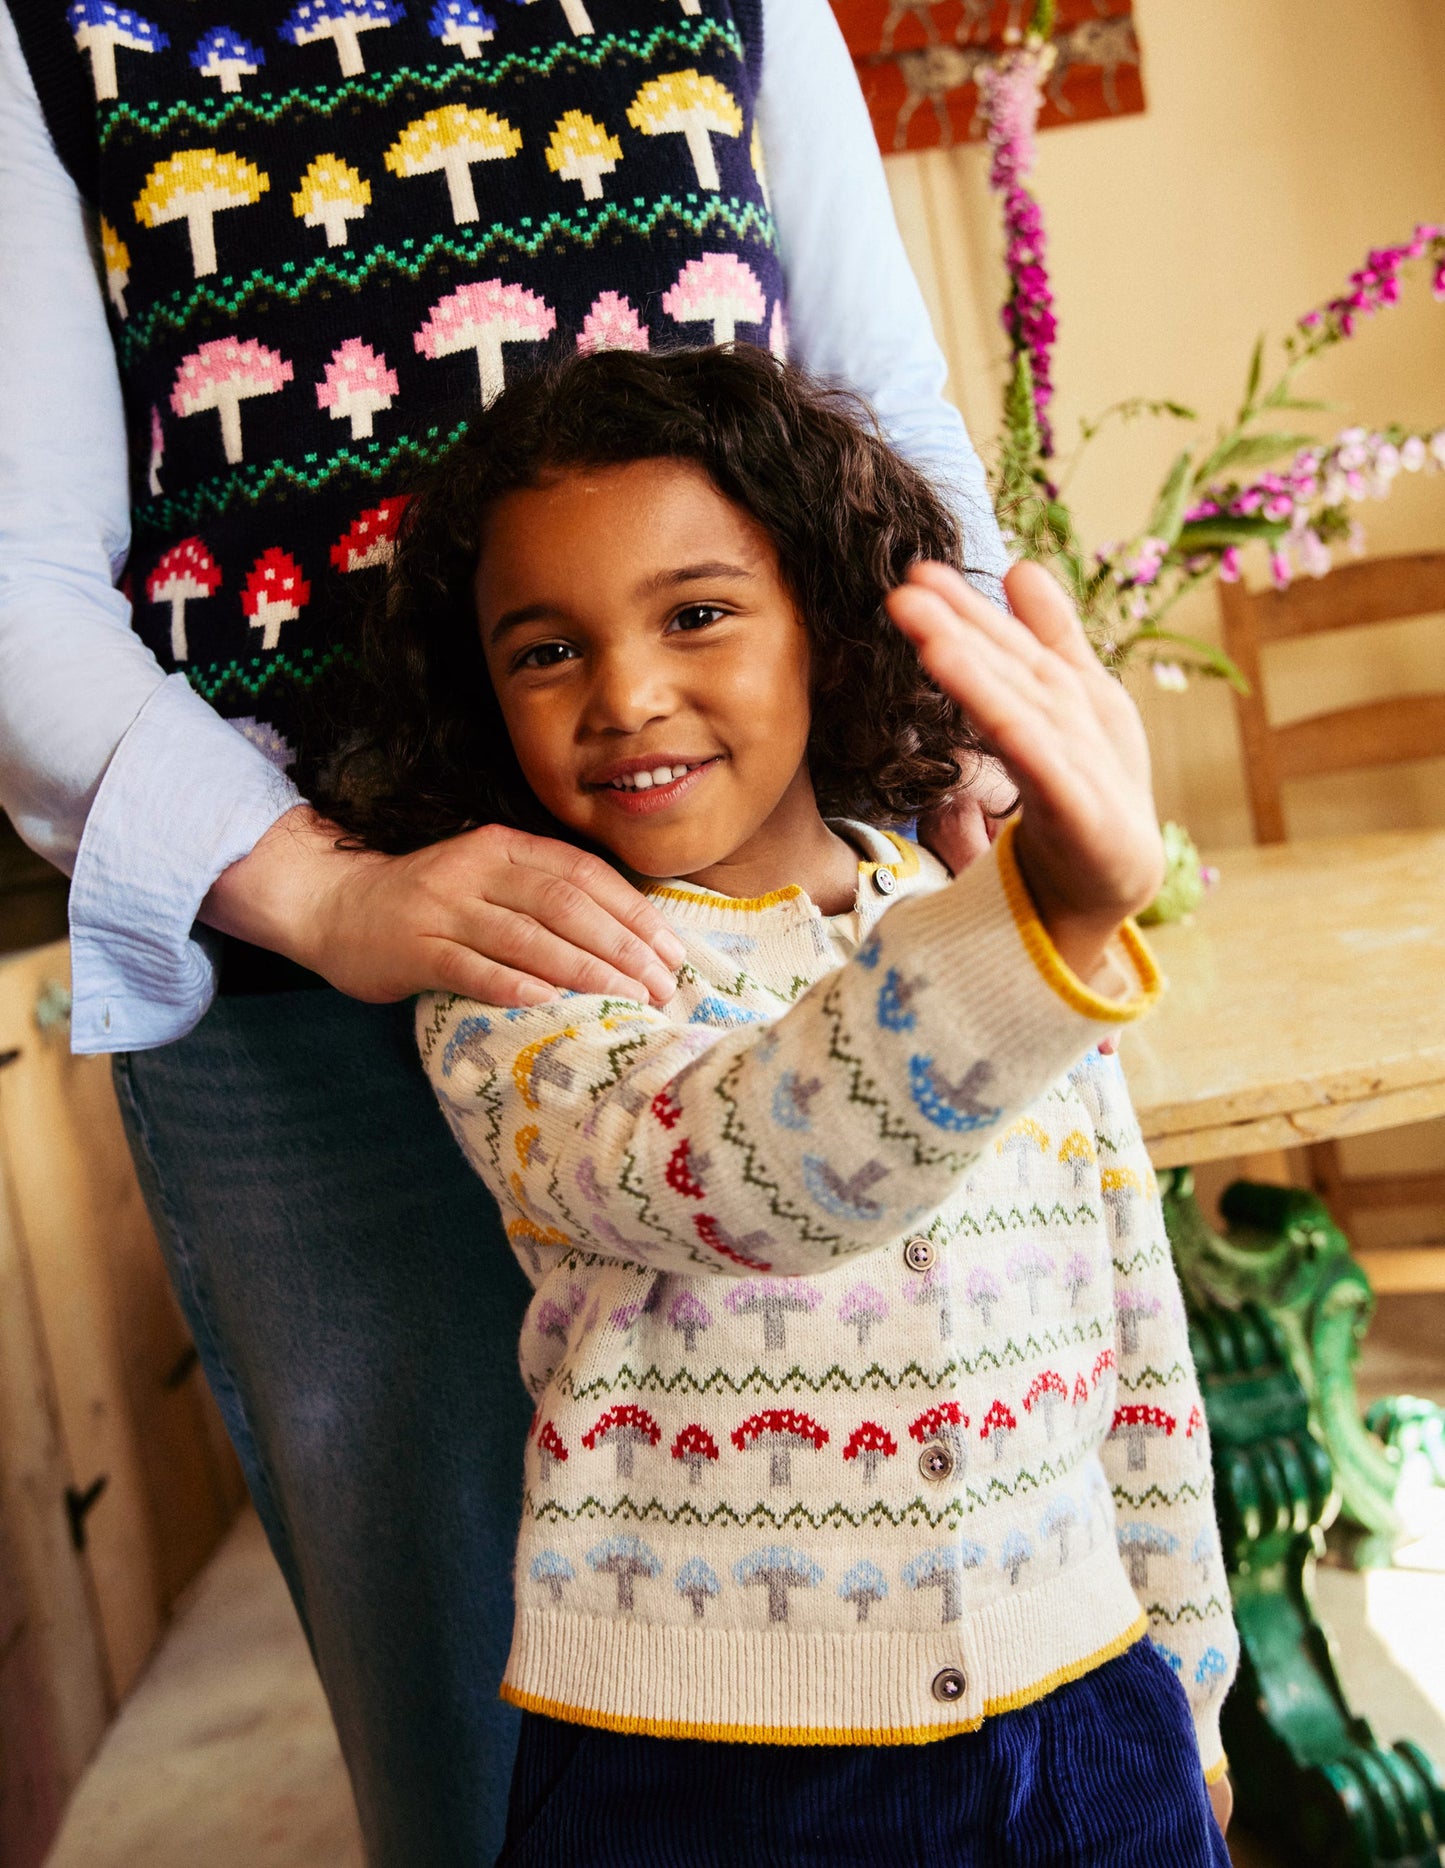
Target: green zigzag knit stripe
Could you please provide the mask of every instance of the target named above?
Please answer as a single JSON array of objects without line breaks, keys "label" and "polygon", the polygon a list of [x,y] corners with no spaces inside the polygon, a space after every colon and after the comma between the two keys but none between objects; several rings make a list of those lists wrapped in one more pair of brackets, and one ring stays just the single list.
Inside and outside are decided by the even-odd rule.
[{"label": "green zigzag knit stripe", "polygon": [[937,1511],[930,1510],[921,1498],[893,1512],[880,1501],[857,1513],[838,1502],[815,1514],[798,1502],[781,1512],[761,1502],[742,1512],[724,1501],[706,1510],[688,1500],[671,1509],[655,1498],[640,1505],[625,1495],[608,1505],[591,1495],[572,1510],[551,1499],[538,1504],[530,1493],[525,1506],[534,1520],[564,1523],[616,1519],[639,1523],[660,1522],[707,1528],[720,1524],[743,1528],[763,1523],[777,1530],[807,1528],[815,1530],[885,1526],[936,1529],[960,1524],[966,1515],[962,1500],[955,1500]]},{"label": "green zigzag knit stripe", "polygon": [[1209,1493],[1205,1487],[1185,1481],[1173,1493],[1167,1493],[1156,1484],[1149,1487],[1142,1493],[1133,1493],[1121,1486],[1112,1486],[1111,1491],[1116,1504],[1128,1505],[1131,1509],[1138,1510],[1152,1504],[1166,1509],[1175,1506],[1182,1500],[1197,1503],[1204,1499]]},{"label": "green zigzag knit stripe", "polygon": [[381,244],[359,253],[326,251],[298,272],[296,262],[286,261],[275,270],[258,269],[238,281],[224,275],[216,282],[197,282],[190,291],[156,301],[147,311],[126,323],[121,338],[122,361],[130,366],[164,330],[181,330],[201,310],[233,317],[260,293],[299,303],[316,285],[343,285],[353,290],[382,271],[418,280],[436,258],[444,254],[468,264],[480,264],[502,249],[533,258],[551,242],[568,239],[583,247],[593,247],[605,236],[623,228],[646,240],[667,220],[676,221],[698,236],[724,226],[740,241],[752,238],[773,250],[778,244],[772,217],[753,204],[689,194],[680,199],[665,195],[650,206],[635,197],[632,210],[614,201],[551,214],[539,222],[525,216],[514,226],[502,225],[438,234],[420,243],[404,239],[401,251]]},{"label": "green zigzag knit stripe", "polygon": [[264,661],[259,658],[233,660],[229,663],[187,667],[183,670],[190,685],[206,700],[212,702],[229,688],[237,687],[254,698],[278,678],[285,677],[300,687],[310,687],[334,662],[350,660],[349,652],[337,646],[319,653],[308,647],[301,650],[296,661],[283,653]]},{"label": "green zigzag knit stripe", "polygon": [[1168,1388],[1176,1382],[1187,1380],[1188,1373],[1177,1360],[1168,1370],[1160,1371],[1150,1366],[1133,1378],[1120,1375],[1117,1386],[1122,1390],[1132,1392],[1157,1388]]},{"label": "green zigzag knit stripe", "polygon": [[323,462],[316,454],[306,454],[300,467],[281,461],[243,466],[234,472],[203,482],[186,495],[150,501],[135,511],[135,526],[138,531],[154,528],[173,533],[198,522],[204,515],[223,513],[240,500],[254,502],[279,483],[315,491],[348,468],[376,482],[391,474],[398,463],[423,464],[435,459],[459,439],[467,424],[463,420],[447,432],[429,428],[424,439],[402,438],[385,450],[373,443],[366,452],[345,445]]},{"label": "green zigzag knit stripe", "polygon": [[1159,1604],[1149,1603],[1146,1608],[1146,1613],[1150,1621],[1157,1621],[1172,1626],[1187,1622],[1203,1621],[1213,1616],[1227,1618],[1233,1613],[1230,1605],[1212,1594],[1202,1605],[1187,1600],[1175,1611],[1171,1612]]},{"label": "green zigzag knit stripe", "polygon": [[662,47],[673,44],[682,53],[701,54],[712,40],[742,61],[746,55],[739,36],[732,25],[706,19],[693,26],[682,24],[567,41],[536,53],[511,53],[492,62],[471,61],[400,68],[383,73],[363,74],[337,84],[277,92],[262,91],[200,102],[181,100],[162,106],[117,102],[101,110],[100,139],[102,148],[118,133],[130,127],[160,137],[177,123],[213,131],[234,122],[272,124],[293,110],[327,118],[362,101],[385,105],[405,86],[419,87],[441,97],[462,82],[470,92],[478,81],[497,85],[522,75],[545,76],[564,60],[599,66],[612,56],[646,62]]}]

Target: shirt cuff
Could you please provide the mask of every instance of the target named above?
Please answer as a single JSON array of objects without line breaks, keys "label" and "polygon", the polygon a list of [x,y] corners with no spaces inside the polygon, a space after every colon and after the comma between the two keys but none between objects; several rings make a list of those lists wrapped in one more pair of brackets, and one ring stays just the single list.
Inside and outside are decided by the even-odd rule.
[{"label": "shirt cuff", "polygon": [[198,697],[180,674],[159,685],[116,748],[86,819],[71,885],[72,1050],[84,1054],[153,1048],[183,1036],[199,1022],[215,995],[218,951],[216,937],[194,926],[200,904],[219,874],[251,850],[270,825],[302,800],[298,791],[255,745]]},{"label": "shirt cuff", "polygon": [[1205,1709],[1195,1711],[1195,1726],[1206,1785],[1213,1785],[1228,1773],[1229,1763],[1222,1744],[1219,1707],[1215,1704]]}]

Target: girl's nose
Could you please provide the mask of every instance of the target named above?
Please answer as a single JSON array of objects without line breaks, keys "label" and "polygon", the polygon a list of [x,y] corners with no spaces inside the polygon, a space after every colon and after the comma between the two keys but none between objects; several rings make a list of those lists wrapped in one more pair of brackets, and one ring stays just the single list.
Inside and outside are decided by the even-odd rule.
[{"label": "girl's nose", "polygon": [[615,649],[597,658],[589,690],[584,723],[595,732],[635,733],[653,721],[667,717],[674,705],[670,682],[648,650],[635,646]]}]

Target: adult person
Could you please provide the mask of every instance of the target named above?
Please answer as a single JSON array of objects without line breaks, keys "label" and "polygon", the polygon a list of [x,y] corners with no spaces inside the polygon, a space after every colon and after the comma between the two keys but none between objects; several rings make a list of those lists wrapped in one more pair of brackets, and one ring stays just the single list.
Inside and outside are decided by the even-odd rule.
[{"label": "adult person", "polygon": [[896,445],[950,489],[985,586],[1002,570],[1002,551],[964,425],[940,395],[945,372],[899,240],[866,113],[827,0],[490,0],[313,0],[247,6],[244,36],[178,0],[123,10],[104,0],[10,0],[0,11],[0,800],[29,844],[72,875],[73,1046],[111,1053],[131,1146],[174,1281],[319,1667],[354,1787],[369,1859],[380,1868],[473,1868],[499,1842],[514,1730],[495,1693],[505,1652],[525,1401],[511,1356],[525,1295],[490,1202],[458,1157],[415,1062],[404,995],[435,986],[506,1004],[561,987],[667,999],[676,952],[656,914],[608,868],[566,847],[485,827],[406,858],[339,850],[287,775],[305,691],[342,642],[355,591],[383,558],[406,465],[441,446],[470,406],[549,343],[768,341],[867,395]]}]

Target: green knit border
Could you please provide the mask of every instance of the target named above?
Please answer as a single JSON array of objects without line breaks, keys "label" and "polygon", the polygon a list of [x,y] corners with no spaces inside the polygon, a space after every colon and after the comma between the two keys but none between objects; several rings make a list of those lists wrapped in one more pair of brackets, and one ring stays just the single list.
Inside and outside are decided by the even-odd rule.
[{"label": "green knit border", "polygon": [[465,419],[445,433],[435,427],[427,430],[425,440],[404,436],[387,449],[373,442],[374,454],[360,452],[353,446],[344,446],[325,460],[317,453],[306,453],[299,465],[278,461],[243,466],[235,472],[204,481],[186,495],[149,501],[135,510],[134,521],[137,532],[153,528],[167,533],[193,525],[206,516],[222,515],[239,501],[255,502],[279,484],[316,491],[347,469],[375,482],[388,477],[399,462],[421,465],[436,459],[459,439],[468,425]]},{"label": "green knit border", "polygon": [[674,45],[679,52],[696,55],[705,51],[712,40],[742,63],[746,56],[740,35],[732,24],[706,19],[693,26],[682,24],[562,41],[542,51],[508,53],[494,62],[464,59],[445,65],[402,66],[388,72],[366,73],[339,82],[277,92],[263,90],[205,101],[177,100],[163,107],[117,101],[101,111],[99,135],[102,149],[122,130],[132,129],[160,137],[180,121],[209,132],[235,122],[272,124],[294,109],[327,118],[358,100],[385,105],[407,84],[443,96],[464,80],[468,91],[479,81],[492,86],[519,75],[546,76],[567,60],[598,67],[614,56],[643,62],[653,58],[659,47]]},{"label": "green knit border", "polygon": [[182,671],[195,691],[211,703],[230,688],[238,688],[255,699],[278,677],[289,677],[297,687],[308,688],[335,663],[351,661],[350,653],[340,645],[319,651],[308,647],[301,649],[295,659],[283,652],[268,658],[237,658],[225,663],[214,663],[204,666],[189,666]]},{"label": "green knit border", "polygon": [[614,201],[549,215],[539,222],[528,216],[511,225],[496,223],[487,228],[440,233],[420,242],[405,238],[398,249],[381,244],[354,255],[329,249],[298,272],[298,261],[285,261],[276,270],[258,269],[237,281],[230,275],[196,283],[189,293],[159,300],[123,326],[120,345],[122,360],[129,367],[165,329],[179,331],[200,311],[232,317],[262,292],[297,304],[318,283],[357,289],[382,270],[416,281],[439,256],[446,255],[471,266],[503,250],[532,259],[551,242],[567,240],[590,249],[606,236],[623,229],[646,241],[670,218],[699,238],[721,225],[742,241],[751,238],[776,253],[779,239],[771,215],[756,204],[688,194],[680,199],[666,194],[650,205],[636,196],[630,208]]}]

